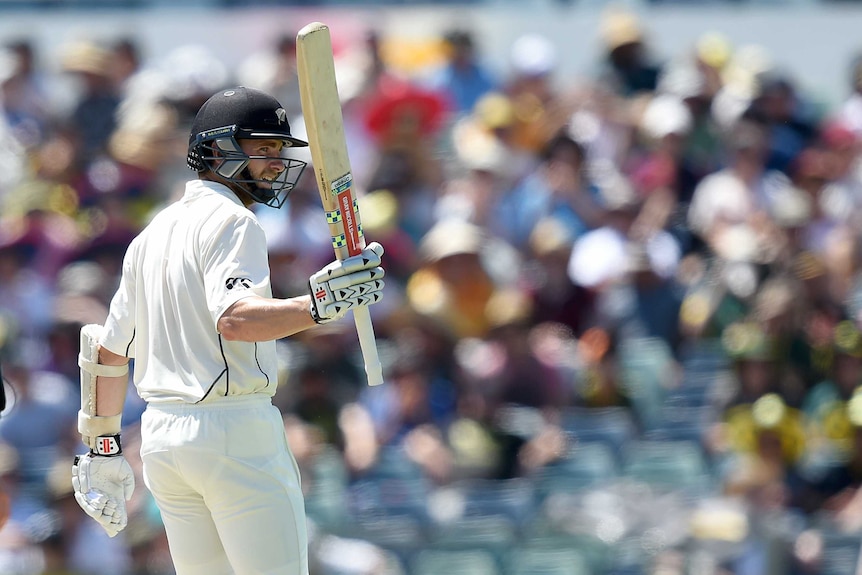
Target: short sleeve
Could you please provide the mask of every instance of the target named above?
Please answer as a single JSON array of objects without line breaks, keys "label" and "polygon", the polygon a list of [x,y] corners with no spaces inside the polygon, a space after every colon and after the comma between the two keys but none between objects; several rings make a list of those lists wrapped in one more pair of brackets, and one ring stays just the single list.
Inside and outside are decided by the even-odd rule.
[{"label": "short sleeve", "polygon": [[135,357],[133,344],[136,331],[135,319],[136,303],[136,268],[133,255],[138,242],[134,241],[125,254],[120,282],[118,288],[111,301],[100,344],[109,350],[119,355],[131,358]]},{"label": "short sleeve", "polygon": [[224,221],[222,225],[201,239],[201,263],[208,308],[215,326],[224,312],[236,301],[250,296],[271,297],[270,277],[265,234],[259,223],[253,216],[235,215]]}]

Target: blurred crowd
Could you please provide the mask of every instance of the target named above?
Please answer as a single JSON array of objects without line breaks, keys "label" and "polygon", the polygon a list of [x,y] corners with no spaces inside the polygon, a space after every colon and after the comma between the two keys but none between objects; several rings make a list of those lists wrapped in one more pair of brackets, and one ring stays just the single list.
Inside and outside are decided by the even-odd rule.
[{"label": "blurred crowd", "polygon": [[[591,573],[595,575],[850,575],[856,572],[862,531],[862,155],[862,60],[844,53],[828,64],[847,68],[847,91],[838,106],[816,102],[761,46],[735,46],[721,34],[705,31],[685,54],[656,54],[645,23],[626,11],[609,11],[602,16],[600,58],[582,78],[558,75],[560,49],[538,34],[513,41],[504,71],[487,66],[480,39],[469,27],[448,30],[418,48],[371,29],[354,42],[336,41],[339,87],[365,236],[386,246],[387,295],[371,310],[387,380],[383,387],[366,387],[354,328],[348,319],[279,342],[282,373],[276,403],[284,413],[285,431],[301,467],[308,505],[314,575]],[[28,37],[3,39],[0,61],[0,355],[9,402],[0,422],[0,572],[6,574],[107,575],[172,573],[160,516],[139,476],[128,529],[110,540],[71,497],[70,460],[84,449],[75,428],[79,397],[77,358],[80,326],[104,321],[127,243],[159,208],[178,198],[192,173],[185,168],[188,128],[201,102],[220,88],[241,84],[268,90],[287,108],[296,137],[304,136],[290,32],[231,69],[198,44],[179,46],[162,59],[150,58],[135,37],[69,44],[52,63]],[[333,259],[312,170],[308,169],[283,210],[256,209],[267,234],[274,293],[282,297],[305,293],[308,275]],[[139,474],[136,427],[144,406],[130,385],[124,416],[125,453]]]}]

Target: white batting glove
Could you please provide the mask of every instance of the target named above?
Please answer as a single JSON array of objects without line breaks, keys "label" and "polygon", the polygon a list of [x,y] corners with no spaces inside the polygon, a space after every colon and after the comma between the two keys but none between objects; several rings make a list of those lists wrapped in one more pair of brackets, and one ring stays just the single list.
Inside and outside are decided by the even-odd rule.
[{"label": "white batting glove", "polygon": [[335,260],[309,278],[309,289],[311,296],[310,312],[315,321],[320,324],[336,320],[344,316],[348,310],[357,307],[370,305],[379,302],[382,296],[384,270],[380,265],[384,249],[378,242],[372,242],[358,254],[340,261]]},{"label": "white batting glove", "polygon": [[128,519],[125,501],[130,499],[134,491],[135,483],[133,472],[128,463],[122,455],[106,456],[90,453],[75,457],[72,469],[72,481],[75,498],[81,508],[99,523],[110,537],[116,536],[128,524]]}]

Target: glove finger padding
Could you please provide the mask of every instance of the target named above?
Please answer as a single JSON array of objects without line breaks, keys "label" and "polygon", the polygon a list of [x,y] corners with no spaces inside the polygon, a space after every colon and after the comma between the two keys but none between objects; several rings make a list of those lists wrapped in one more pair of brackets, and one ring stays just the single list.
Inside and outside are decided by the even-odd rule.
[{"label": "glove finger padding", "polygon": [[384,270],[379,264],[384,248],[375,242],[366,247],[360,255],[333,262],[314,274],[309,279],[309,289],[312,297],[310,313],[317,323],[325,323],[340,318],[350,309],[377,303],[382,297]]},{"label": "glove finger padding", "polygon": [[100,524],[112,538],[127,525],[127,515],[125,501],[131,498],[135,485],[133,471],[123,456],[106,457],[91,454],[75,457],[72,469],[72,481],[76,500],[83,510]]},{"label": "glove finger padding", "polygon": [[127,526],[127,514],[125,508],[125,503],[117,501],[102,493],[92,490],[85,495],[77,492],[73,495],[81,508],[91,517],[96,520],[110,537],[114,537],[123,529]]},{"label": "glove finger padding", "polygon": [[384,283],[381,278],[384,276],[384,270],[379,267],[370,270],[366,270],[339,277],[327,282],[329,288],[335,301],[340,301],[382,289]]},{"label": "glove finger padding", "polygon": [[363,249],[361,253],[341,260],[335,260],[314,274],[314,276],[322,276],[322,279],[329,280],[355,272],[380,266],[381,262],[381,258],[384,252],[383,247],[378,242],[374,242]]}]

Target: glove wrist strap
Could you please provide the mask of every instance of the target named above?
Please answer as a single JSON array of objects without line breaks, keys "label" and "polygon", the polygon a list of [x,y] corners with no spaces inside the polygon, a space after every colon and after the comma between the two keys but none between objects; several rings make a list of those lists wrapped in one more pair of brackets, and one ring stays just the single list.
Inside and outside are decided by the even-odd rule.
[{"label": "glove wrist strap", "polygon": [[91,451],[92,455],[111,457],[122,455],[122,447],[119,433],[114,435],[104,435],[96,437],[93,441]]},{"label": "glove wrist strap", "polygon": [[324,318],[320,316],[317,300],[325,301],[326,295],[326,291],[321,287],[313,285],[312,279],[310,277],[309,284],[309,293],[311,297],[311,301],[309,307],[309,313],[316,324],[320,325],[328,322],[331,318]]},{"label": "glove wrist strap", "polygon": [[312,318],[316,324],[320,324],[327,323],[328,319],[321,318],[316,307],[312,303],[310,307],[310,314]]}]

